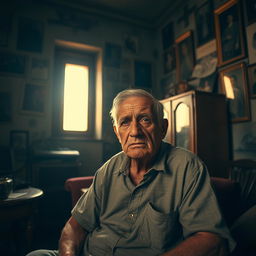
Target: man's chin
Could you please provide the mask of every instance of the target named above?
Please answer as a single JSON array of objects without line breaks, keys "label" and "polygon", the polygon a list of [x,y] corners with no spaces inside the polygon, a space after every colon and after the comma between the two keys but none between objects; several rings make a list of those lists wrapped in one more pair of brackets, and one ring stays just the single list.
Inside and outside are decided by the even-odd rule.
[{"label": "man's chin", "polygon": [[148,152],[145,151],[140,149],[132,149],[134,150],[129,150],[131,151],[127,152],[128,157],[129,157],[133,159],[142,159],[148,156],[149,155]]}]

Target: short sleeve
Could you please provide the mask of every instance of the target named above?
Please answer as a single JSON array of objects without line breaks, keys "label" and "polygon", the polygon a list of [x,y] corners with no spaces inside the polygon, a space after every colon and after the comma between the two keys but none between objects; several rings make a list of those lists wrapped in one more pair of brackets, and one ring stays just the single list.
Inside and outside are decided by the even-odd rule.
[{"label": "short sleeve", "polygon": [[88,191],[81,196],[77,203],[74,207],[72,211],[72,215],[78,222],[83,228],[89,232],[93,231],[99,224],[100,208],[100,203],[101,187],[99,183],[99,180],[96,173],[93,183],[88,190]]},{"label": "short sleeve", "polygon": [[229,248],[231,252],[235,248],[235,243],[231,237],[230,233],[224,221],[220,211],[216,197],[212,188],[210,184],[210,178],[206,169],[206,168],[202,162],[198,160],[199,161],[193,161],[189,164],[189,168],[193,171],[187,174],[182,202],[179,210],[180,214],[179,218],[181,224],[183,228],[183,233],[184,239],[192,235],[197,232],[209,232],[218,234],[221,237],[228,240]]}]

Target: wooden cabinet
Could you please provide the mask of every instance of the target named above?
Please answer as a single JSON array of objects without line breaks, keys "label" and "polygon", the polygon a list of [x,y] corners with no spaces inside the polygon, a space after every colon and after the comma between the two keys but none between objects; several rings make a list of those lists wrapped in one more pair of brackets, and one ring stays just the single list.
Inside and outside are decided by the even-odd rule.
[{"label": "wooden cabinet", "polygon": [[229,160],[229,132],[226,99],[224,95],[197,91],[191,91],[162,100],[161,101],[164,106],[165,116],[169,121],[169,125],[165,140],[176,146],[185,148],[197,154],[206,164],[209,170],[211,176],[227,177],[226,168],[227,161]]}]

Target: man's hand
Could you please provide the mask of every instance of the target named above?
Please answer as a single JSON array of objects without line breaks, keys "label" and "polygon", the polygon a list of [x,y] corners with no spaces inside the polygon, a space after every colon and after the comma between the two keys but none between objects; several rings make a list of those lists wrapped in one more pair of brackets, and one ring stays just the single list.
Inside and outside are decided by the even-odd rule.
[{"label": "man's hand", "polygon": [[59,256],[78,256],[82,246],[87,234],[86,232],[80,225],[72,216],[65,225],[62,231],[61,236],[59,242]]}]

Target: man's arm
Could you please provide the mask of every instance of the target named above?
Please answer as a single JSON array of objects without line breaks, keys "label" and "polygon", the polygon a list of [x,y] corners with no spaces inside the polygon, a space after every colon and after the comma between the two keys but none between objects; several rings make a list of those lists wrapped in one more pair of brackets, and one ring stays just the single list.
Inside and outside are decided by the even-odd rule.
[{"label": "man's arm", "polygon": [[67,221],[62,231],[61,236],[59,242],[59,256],[77,256],[86,237],[87,233],[76,220],[72,217]]},{"label": "man's arm", "polygon": [[218,235],[208,232],[199,232],[188,238],[182,242],[176,247],[168,251],[161,255],[162,256],[188,256],[186,255],[193,256],[223,256],[228,255],[227,245],[224,239],[220,238]]}]

